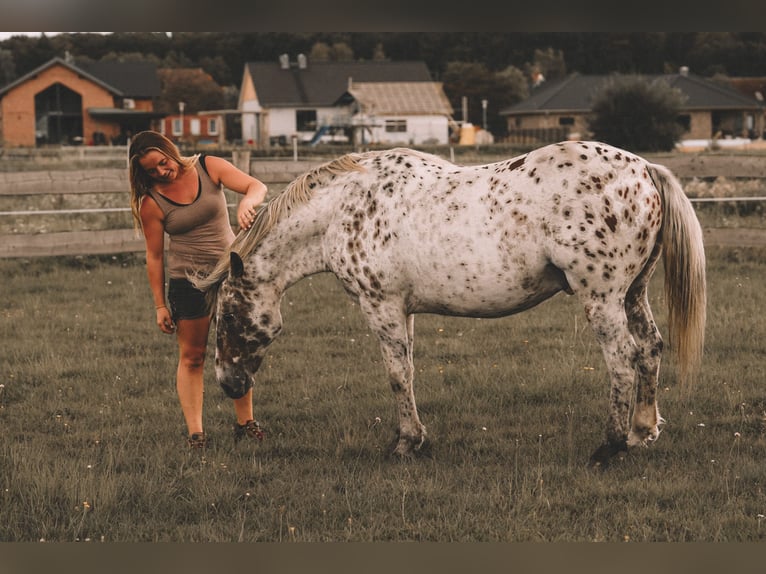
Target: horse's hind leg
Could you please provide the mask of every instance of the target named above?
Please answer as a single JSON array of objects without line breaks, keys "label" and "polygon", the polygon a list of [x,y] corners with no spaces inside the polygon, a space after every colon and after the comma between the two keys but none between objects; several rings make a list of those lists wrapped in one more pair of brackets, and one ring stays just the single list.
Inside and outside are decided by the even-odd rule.
[{"label": "horse's hind leg", "polygon": [[627,449],[629,413],[635,376],[634,363],[637,347],[628,327],[628,321],[622,301],[614,299],[610,301],[589,301],[586,305],[586,315],[602,349],[611,382],[609,413],[606,432],[606,443],[594,452],[591,458],[591,465],[606,465],[611,457]]},{"label": "horse's hind leg", "polygon": [[625,304],[629,328],[637,344],[636,365],[637,382],[636,387],[636,397],[631,428],[628,438],[628,446],[645,445],[657,439],[660,431],[659,426],[663,421],[659,414],[656,397],[660,364],[663,347],[663,341],[655,322],[649,304],[647,294],[647,285],[655,266],[656,258],[645,269],[628,291]]}]

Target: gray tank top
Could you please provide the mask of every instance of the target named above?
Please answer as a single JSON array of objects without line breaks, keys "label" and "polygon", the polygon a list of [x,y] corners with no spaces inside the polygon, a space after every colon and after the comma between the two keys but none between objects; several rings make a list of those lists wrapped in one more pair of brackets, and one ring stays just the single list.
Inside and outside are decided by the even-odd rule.
[{"label": "gray tank top", "polygon": [[209,272],[229,247],[235,236],[230,223],[225,195],[221,186],[215,184],[208,174],[204,164],[205,158],[202,154],[194,164],[198,175],[198,195],[191,204],[181,204],[173,201],[153,190],[149,193],[163,211],[165,218],[164,227],[170,238],[167,265],[169,278],[187,278],[189,274]]}]

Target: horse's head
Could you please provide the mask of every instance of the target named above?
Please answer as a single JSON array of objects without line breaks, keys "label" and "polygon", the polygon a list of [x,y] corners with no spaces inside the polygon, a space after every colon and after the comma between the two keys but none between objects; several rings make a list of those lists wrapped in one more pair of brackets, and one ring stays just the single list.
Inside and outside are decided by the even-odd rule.
[{"label": "horse's head", "polygon": [[233,252],[230,255],[230,270],[227,278],[223,280],[218,288],[215,311],[216,319],[216,343],[215,366],[218,382],[229,397],[236,398],[244,396],[253,384],[253,378],[260,366],[267,347],[281,330],[282,322],[278,296],[265,284],[259,283],[246,273],[243,261],[237,253]]}]

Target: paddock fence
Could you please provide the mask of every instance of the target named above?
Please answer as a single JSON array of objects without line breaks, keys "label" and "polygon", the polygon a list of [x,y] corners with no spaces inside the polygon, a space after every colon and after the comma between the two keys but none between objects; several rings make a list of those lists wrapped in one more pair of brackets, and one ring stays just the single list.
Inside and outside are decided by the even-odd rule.
[{"label": "paddock fence", "polygon": [[[76,170],[47,169],[34,171],[0,172],[0,257],[27,257],[73,255],[109,254],[144,251],[144,242],[131,226],[128,177],[126,168],[89,167]],[[766,189],[766,156],[753,154],[712,154],[675,153],[646,155],[648,159],[667,166],[683,181],[698,179],[763,180]],[[281,188],[301,174],[318,165],[327,159],[251,158],[249,152],[234,152],[231,159],[238,167],[253,174],[273,189]],[[14,224],[38,218],[46,218],[62,223],[62,218],[71,219],[76,227],[76,218],[82,216],[107,217],[119,215],[118,223],[107,229],[69,229],[61,231],[29,230],[33,225]],[[97,195],[110,194],[111,206],[70,207],[57,198]],[[691,201],[712,202],[765,201],[766,197],[698,197]],[[239,195],[226,189],[230,209],[235,209]]]}]

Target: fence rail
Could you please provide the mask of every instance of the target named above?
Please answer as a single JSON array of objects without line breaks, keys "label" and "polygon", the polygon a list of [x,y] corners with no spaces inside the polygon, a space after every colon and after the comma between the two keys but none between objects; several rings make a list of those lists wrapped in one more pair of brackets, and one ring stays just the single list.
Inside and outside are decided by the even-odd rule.
[{"label": "fence rail", "polygon": [[[64,255],[102,254],[144,251],[143,238],[137,237],[133,229],[113,229],[97,231],[72,231],[52,233],[25,234],[11,233],[0,234],[0,257],[26,257]],[[129,183],[126,169],[93,168],[79,171],[46,171],[0,172],[0,198],[8,196],[37,196],[55,194],[84,194],[117,193],[128,195]],[[763,155],[751,154],[653,154],[648,159],[667,166],[681,179],[724,177],[730,179],[764,179],[766,184],[766,162]],[[232,158],[236,165],[254,174],[268,185],[285,184],[325,160],[258,159],[250,161],[249,153]],[[21,216],[64,215],[128,212],[129,207],[100,207],[94,208],[51,209],[14,209],[0,212],[0,217]],[[753,197],[708,197],[692,198],[692,202],[749,202],[766,201],[766,196]]]}]

